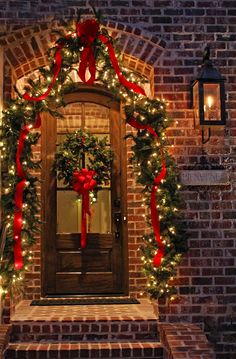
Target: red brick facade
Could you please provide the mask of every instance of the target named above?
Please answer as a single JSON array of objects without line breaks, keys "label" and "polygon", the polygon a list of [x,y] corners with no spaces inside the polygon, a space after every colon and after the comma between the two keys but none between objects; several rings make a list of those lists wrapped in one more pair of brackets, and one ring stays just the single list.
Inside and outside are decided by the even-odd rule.
[{"label": "red brick facade", "polygon": [[[159,302],[160,320],[168,322],[189,322],[201,325],[215,346],[220,359],[229,359],[235,355],[236,323],[236,279],[235,220],[236,216],[235,167],[236,92],[235,78],[236,52],[235,48],[236,32],[236,6],[234,0],[222,1],[179,0],[105,1],[100,0],[91,2],[101,9],[106,19],[104,23],[120,40],[120,46],[125,55],[127,67],[143,74],[149,79],[155,96],[167,99],[170,103],[170,114],[177,121],[168,132],[169,139],[174,146],[173,153],[180,169],[191,169],[202,155],[201,133],[193,127],[193,115],[190,105],[190,81],[196,76],[205,45],[210,42],[212,49],[212,59],[215,65],[226,78],[227,110],[227,124],[225,129],[214,130],[211,140],[204,147],[208,162],[223,166],[229,175],[230,184],[222,186],[213,186],[183,187],[182,191],[186,206],[181,210],[188,225],[189,241],[189,250],[183,259],[174,283],[178,286],[179,299],[169,305]],[[0,42],[5,54],[5,76],[4,87],[6,99],[10,94],[14,83],[21,77],[46,64],[45,52],[53,39],[50,36],[51,29],[57,25],[53,18],[67,17],[75,14],[76,8],[72,6],[70,1],[16,1],[5,2],[0,14],[1,37]],[[140,272],[141,264],[139,256],[136,250],[146,226],[140,212],[141,196],[135,187],[132,171],[128,167],[128,226],[130,286],[130,294],[139,294],[144,282]],[[36,247],[33,271],[30,275],[26,290],[28,298],[38,297],[40,293],[40,244]],[[81,8],[86,15],[89,11],[88,1],[79,1],[75,4]]]}]

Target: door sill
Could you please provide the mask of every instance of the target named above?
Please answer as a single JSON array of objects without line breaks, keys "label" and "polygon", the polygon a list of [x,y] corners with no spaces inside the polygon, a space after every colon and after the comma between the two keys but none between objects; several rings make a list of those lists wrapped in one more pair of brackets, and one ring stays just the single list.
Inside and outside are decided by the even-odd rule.
[{"label": "door sill", "polygon": [[66,298],[85,298],[83,299],[90,298],[99,298],[97,297],[104,298],[113,298],[111,297],[117,298],[119,297],[124,298],[128,298],[129,296],[122,293],[119,293],[115,294],[60,294],[48,294],[41,297],[42,298],[61,298],[59,299]]}]

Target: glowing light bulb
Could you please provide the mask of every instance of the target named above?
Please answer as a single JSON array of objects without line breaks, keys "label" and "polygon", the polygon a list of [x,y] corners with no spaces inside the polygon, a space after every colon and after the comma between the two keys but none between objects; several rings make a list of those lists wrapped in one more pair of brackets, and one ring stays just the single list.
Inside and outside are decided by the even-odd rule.
[{"label": "glowing light bulb", "polygon": [[212,96],[208,96],[207,99],[207,105],[210,110],[213,104],[213,100]]}]

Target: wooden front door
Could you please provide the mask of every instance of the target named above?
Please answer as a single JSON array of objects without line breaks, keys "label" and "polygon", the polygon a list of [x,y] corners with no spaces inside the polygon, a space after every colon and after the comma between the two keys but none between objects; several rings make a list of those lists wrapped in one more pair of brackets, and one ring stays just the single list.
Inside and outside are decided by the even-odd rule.
[{"label": "wooden front door", "polygon": [[[66,106],[64,112],[65,120],[57,120],[45,113],[42,123],[42,175],[43,183],[42,187],[43,247],[42,255],[43,269],[43,295],[102,295],[127,294],[126,285],[126,263],[125,234],[126,210],[125,177],[126,167],[122,153],[125,158],[124,136],[120,116],[120,104],[109,96],[105,91],[83,86],[78,92],[65,95]],[[57,146],[63,139],[68,132],[73,132],[81,128],[87,129],[94,135],[100,137],[107,136],[114,155],[111,178],[111,182],[99,192],[97,202],[93,207],[91,219],[88,224],[86,249],[80,250],[80,223],[81,203],[76,197],[76,193],[71,189],[66,188],[56,180],[56,174],[53,168],[54,158]]]}]

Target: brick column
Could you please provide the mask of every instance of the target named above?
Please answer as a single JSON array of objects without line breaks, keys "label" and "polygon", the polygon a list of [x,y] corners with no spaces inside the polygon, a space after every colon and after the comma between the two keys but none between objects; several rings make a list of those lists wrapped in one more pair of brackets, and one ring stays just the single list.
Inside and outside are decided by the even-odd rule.
[{"label": "brick column", "polygon": [[[3,49],[0,45],[0,126],[2,126],[2,119],[3,101],[3,72],[4,74],[3,67]],[[2,171],[1,154],[1,149],[0,152],[0,202],[1,204],[2,185],[2,174],[1,176]],[[2,301],[1,294],[2,290],[1,285],[1,277],[0,279],[0,323],[2,323]],[[0,207],[0,218],[2,218],[2,207]],[[0,219],[0,225],[2,225],[2,221]]]},{"label": "brick column", "polygon": [[181,324],[175,324],[159,323],[160,337],[161,341],[164,346],[164,359],[215,359],[215,355],[212,347],[209,343],[205,335],[201,329],[197,326],[189,323]]}]

